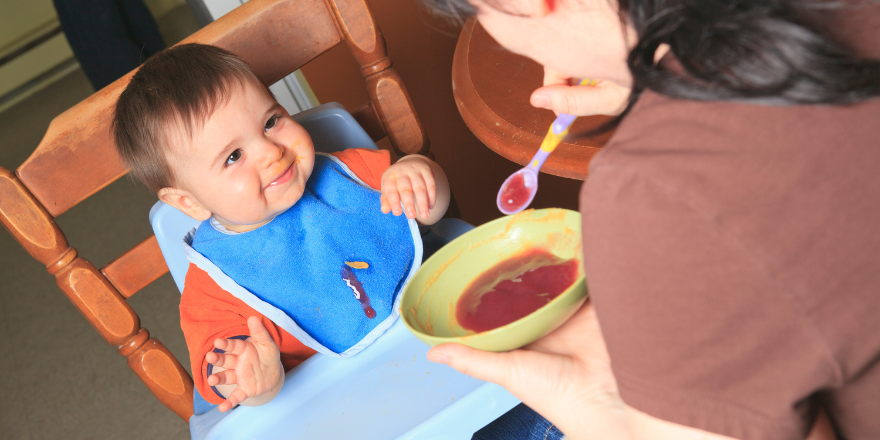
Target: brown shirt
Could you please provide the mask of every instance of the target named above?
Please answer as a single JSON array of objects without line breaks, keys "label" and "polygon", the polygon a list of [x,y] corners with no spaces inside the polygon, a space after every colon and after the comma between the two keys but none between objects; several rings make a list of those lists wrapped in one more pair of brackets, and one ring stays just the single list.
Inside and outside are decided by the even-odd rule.
[{"label": "brown shirt", "polygon": [[841,435],[851,440],[880,438],[880,98],[854,105],[773,107],[723,102],[698,102],[673,99],[646,91],[605,149],[594,160],[581,194],[586,275],[623,399],[629,406],[666,420],[746,440],[804,439],[819,407],[825,407]]}]

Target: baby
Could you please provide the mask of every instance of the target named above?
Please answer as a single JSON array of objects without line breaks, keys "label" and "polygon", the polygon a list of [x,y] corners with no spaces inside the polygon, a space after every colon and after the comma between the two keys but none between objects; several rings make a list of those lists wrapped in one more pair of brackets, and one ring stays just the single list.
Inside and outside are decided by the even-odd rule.
[{"label": "baby", "polygon": [[285,372],[318,351],[338,358],[355,354],[379,337],[396,319],[400,290],[421,263],[422,245],[417,223],[432,224],[443,216],[450,200],[447,179],[437,164],[423,156],[409,155],[392,164],[387,150],[346,150],[331,155],[316,153],[308,133],[285,112],[246,62],[224,50],[208,45],[188,44],[167,49],[146,61],[119,97],[112,126],[118,151],[134,176],[146,184],[163,201],[202,223],[183,240],[190,263],[181,300],[181,323],[190,353],[195,386],[199,394],[225,411],[239,404],[255,406],[271,401],[281,387]]}]

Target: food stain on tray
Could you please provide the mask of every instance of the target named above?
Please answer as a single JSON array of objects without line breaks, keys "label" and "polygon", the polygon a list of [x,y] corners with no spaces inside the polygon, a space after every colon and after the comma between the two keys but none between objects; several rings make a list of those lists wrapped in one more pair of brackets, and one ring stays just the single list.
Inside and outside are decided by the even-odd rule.
[{"label": "food stain on tray", "polygon": [[341,273],[342,279],[353,292],[355,297],[360,303],[366,316],[370,319],[374,318],[376,316],[376,312],[371,306],[369,298],[366,293],[362,284],[347,263],[342,266]]}]

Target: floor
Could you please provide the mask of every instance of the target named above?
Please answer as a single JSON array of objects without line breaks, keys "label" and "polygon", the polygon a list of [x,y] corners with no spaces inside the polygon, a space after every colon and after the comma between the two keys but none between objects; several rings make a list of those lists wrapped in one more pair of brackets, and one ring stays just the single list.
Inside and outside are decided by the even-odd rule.
[{"label": "floor", "polygon": [[[129,369],[124,359],[96,333],[72,306],[40,264],[33,260],[5,231],[0,231],[0,354],[0,436],[0,440],[85,439],[188,439],[188,425],[158,402]],[[448,84],[451,60],[457,33],[443,29],[435,20],[415,10],[415,2],[395,0],[371,0],[371,4],[388,43],[390,54],[403,78],[421,78],[408,86],[427,130],[438,161],[447,172],[464,219],[476,225],[501,215],[494,206],[494,193],[504,177],[519,167],[489,151],[469,132],[457,114]],[[146,215],[156,196],[124,177],[56,219],[72,246],[99,268],[151,234]],[[42,91],[0,114],[0,166],[13,171],[28,157],[53,118],[94,92],[81,70],[76,70]],[[152,335],[164,343],[178,359],[187,359],[187,352],[179,326],[179,293],[167,274],[128,300]],[[532,205],[536,207],[557,206],[575,209],[578,182],[542,175],[542,192]],[[184,6],[157,20],[167,43],[175,43],[199,27],[189,10]],[[332,96],[318,93],[321,102],[335,99],[348,106],[347,96]],[[329,68],[336,69],[333,58],[351,58],[342,47],[339,55],[329,54]],[[320,84],[321,76],[310,77],[315,89],[337,90]],[[399,14],[410,14],[417,19],[400,19]]]}]

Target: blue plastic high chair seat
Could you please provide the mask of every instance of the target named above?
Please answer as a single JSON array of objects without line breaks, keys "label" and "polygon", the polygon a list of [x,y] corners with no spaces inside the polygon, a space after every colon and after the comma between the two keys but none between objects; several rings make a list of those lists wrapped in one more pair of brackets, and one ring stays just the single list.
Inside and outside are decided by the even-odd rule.
[{"label": "blue plastic high chair seat", "polygon": [[[270,439],[372,439],[467,440],[478,430],[521,402],[501,387],[466,376],[447,366],[430,362],[426,358],[428,347],[413,336],[399,320],[373,344],[360,353],[350,358],[336,359],[317,354],[288,372],[282,389],[272,401],[260,407],[240,407],[223,414],[195,392],[194,413],[190,420],[190,429],[193,440]],[[309,132],[317,151],[332,152],[352,148],[376,148],[375,143],[340,104],[328,103],[292,116]],[[150,211],[150,220],[161,250],[176,284],[181,292],[189,263],[183,251],[182,239],[198,222],[162,202],[157,202]],[[458,219],[443,219],[423,233],[426,255],[474,227]]]}]

